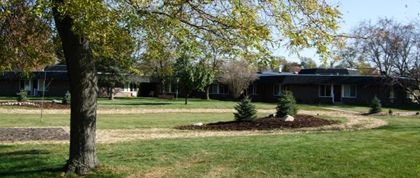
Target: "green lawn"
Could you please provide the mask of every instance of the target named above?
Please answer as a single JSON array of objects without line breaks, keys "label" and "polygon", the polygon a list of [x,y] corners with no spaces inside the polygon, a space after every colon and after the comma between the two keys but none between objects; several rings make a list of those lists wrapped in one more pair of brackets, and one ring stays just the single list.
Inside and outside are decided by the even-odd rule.
[{"label": "green lawn", "polygon": [[[382,118],[389,121],[389,125],[381,128],[369,130],[348,132],[316,133],[270,136],[215,137],[205,138],[172,139],[150,140],[98,145],[98,156],[103,166],[87,177],[125,177],[130,175],[137,177],[202,177],[206,176],[223,177],[418,177],[420,173],[420,149],[420,118],[408,117],[394,118]],[[0,145],[0,177],[58,177],[60,173],[59,169],[65,162],[69,146],[65,144],[17,144],[15,145]]]},{"label": "green lawn", "polygon": [[[315,132],[279,135],[191,138],[145,140],[108,144],[97,144],[98,156],[101,162],[102,166],[87,177],[240,177],[420,177],[420,171],[420,140],[420,117],[392,117],[378,116],[378,118],[388,121],[389,125],[376,129],[346,132]],[[0,144],[0,177],[61,177],[60,169],[65,163],[68,153],[68,144]],[[233,113],[148,113],[146,114],[98,114],[97,123],[99,129],[167,128],[198,122],[211,122],[233,120]],[[26,127],[69,126],[69,114],[46,114],[41,121],[39,114],[0,114],[0,127]],[[102,109],[125,106],[147,108],[182,108],[182,101],[164,100],[145,98],[139,99],[119,99],[112,101],[100,99],[99,104]],[[232,108],[237,102],[227,102],[192,100],[189,108]],[[335,106],[335,108],[357,111],[367,109],[366,107],[355,107]],[[306,110],[323,110],[319,106],[299,105]],[[273,104],[260,103],[260,108],[274,109]],[[151,103],[153,104],[138,104],[139,102]],[[341,122],[347,120],[340,117]],[[263,112],[260,116],[268,115]],[[158,104],[167,102],[170,104]]]},{"label": "green lawn", "polygon": [[[167,109],[189,109],[200,108],[223,109],[233,109],[234,106],[237,105],[238,101],[229,101],[209,100],[199,99],[193,98],[189,99],[187,105],[184,104],[183,98],[173,99],[163,99],[147,97],[141,97],[139,98],[117,98],[113,100],[110,100],[106,98],[98,98],[98,106],[100,109],[115,108],[140,108]],[[269,103],[255,102],[257,109],[274,109],[276,105],[275,103]],[[14,101],[17,99],[13,97],[0,97],[0,101]],[[41,97],[29,97],[29,101],[41,101]],[[44,99],[49,102],[54,99],[61,100],[61,98],[56,98],[51,97]]]},{"label": "green lawn", "polygon": [[[209,100],[197,99],[193,98],[188,100],[188,104],[185,106],[183,98],[174,99],[170,100],[169,99],[147,98],[118,98],[114,100],[109,100],[105,98],[100,98],[98,101],[99,108],[147,108],[170,109],[189,109],[200,108],[223,109],[233,109],[234,106],[237,105],[238,101],[229,101]],[[259,109],[271,109],[275,108],[276,104],[274,103],[267,103],[255,102],[256,107]]]},{"label": "green lawn", "polygon": [[[146,128],[170,128],[181,125],[185,125],[200,122],[207,123],[212,122],[233,120],[233,113],[147,113],[143,114],[99,114],[97,118],[97,129],[123,129]],[[40,114],[0,114],[0,127],[50,127],[57,126],[55,127],[69,126],[70,123],[69,114],[45,114],[41,120]]]}]

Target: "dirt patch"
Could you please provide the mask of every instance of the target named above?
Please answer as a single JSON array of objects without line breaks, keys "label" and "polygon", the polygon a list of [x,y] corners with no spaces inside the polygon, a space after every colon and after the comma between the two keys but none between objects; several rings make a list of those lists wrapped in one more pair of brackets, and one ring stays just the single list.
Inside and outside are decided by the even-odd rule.
[{"label": "dirt patch", "polygon": [[71,105],[65,104],[54,102],[49,101],[47,102],[39,102],[41,101],[35,102],[26,101],[24,102],[12,102],[8,101],[10,102],[0,102],[0,106],[4,106],[9,107],[7,106],[14,107],[33,108],[41,108],[41,107],[45,109],[69,109]]},{"label": "dirt patch", "polygon": [[287,128],[293,128],[314,127],[318,127],[326,125],[336,124],[340,123],[337,121],[324,119],[309,115],[296,115],[294,121],[284,121],[280,118],[270,117],[261,118],[256,120],[252,122],[239,122],[235,121],[225,122],[219,122],[215,123],[205,124],[201,126],[193,125],[187,125],[175,127],[178,129],[185,130],[235,130],[239,131],[246,130],[267,130]]},{"label": "dirt patch", "polygon": [[21,141],[34,141],[53,140],[69,140],[69,134],[62,128],[0,128],[0,141],[8,142]]}]

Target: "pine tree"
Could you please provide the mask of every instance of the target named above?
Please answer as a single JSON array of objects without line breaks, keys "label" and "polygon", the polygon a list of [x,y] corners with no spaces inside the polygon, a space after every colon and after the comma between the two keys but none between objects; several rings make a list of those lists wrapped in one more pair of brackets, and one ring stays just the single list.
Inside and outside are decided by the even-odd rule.
[{"label": "pine tree", "polygon": [[234,113],[235,120],[241,122],[249,122],[255,120],[257,116],[256,115],[257,112],[254,105],[252,104],[250,99],[247,97],[245,97],[245,98],[241,100],[237,106],[235,106],[235,111],[236,109],[237,113]]},{"label": "pine tree", "polygon": [[17,99],[18,102],[27,101],[28,100],[27,95],[28,95],[27,91],[23,90],[20,90],[17,94],[18,98]]},{"label": "pine tree", "polygon": [[381,101],[375,96],[372,100],[371,102],[370,109],[369,113],[371,114],[378,113],[382,111],[381,105]]},{"label": "pine tree", "polygon": [[296,114],[298,110],[295,99],[291,91],[285,91],[284,93],[280,95],[276,109],[276,116],[279,117],[283,117],[287,115],[291,115],[292,116],[296,115]]}]

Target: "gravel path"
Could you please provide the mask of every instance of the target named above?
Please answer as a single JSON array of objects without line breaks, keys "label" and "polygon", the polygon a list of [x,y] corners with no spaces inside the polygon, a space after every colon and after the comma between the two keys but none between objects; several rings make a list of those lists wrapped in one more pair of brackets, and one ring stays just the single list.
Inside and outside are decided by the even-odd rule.
[{"label": "gravel path", "polygon": [[[306,111],[300,110],[299,114],[320,115],[326,115],[346,118],[348,122],[313,128],[287,129],[263,131],[211,131],[189,130],[181,130],[166,128],[136,129],[115,129],[97,130],[97,143],[113,143],[126,141],[155,139],[172,138],[182,138],[205,137],[216,137],[239,136],[264,135],[272,135],[297,134],[311,132],[322,132],[345,131],[349,131],[376,128],[387,124],[385,121],[353,112],[339,110],[323,111]],[[212,113],[217,112],[234,112],[230,109],[123,109],[112,109],[110,110],[99,110],[98,113],[149,113],[172,112],[208,112]],[[20,141],[0,141],[0,143],[68,143],[68,140],[56,141],[47,141],[39,139],[35,141],[22,140]],[[39,113],[39,110],[10,110],[0,109],[0,113]],[[63,113],[70,112],[67,110],[45,110],[45,113],[51,114],[56,113]],[[275,110],[260,110],[257,112],[269,113],[273,113]],[[68,133],[69,128],[62,128]]]}]

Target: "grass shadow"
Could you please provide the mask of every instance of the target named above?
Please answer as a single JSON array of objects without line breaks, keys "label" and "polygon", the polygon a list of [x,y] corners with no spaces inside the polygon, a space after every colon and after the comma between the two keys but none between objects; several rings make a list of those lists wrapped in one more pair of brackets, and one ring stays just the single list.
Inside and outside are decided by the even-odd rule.
[{"label": "grass shadow", "polygon": [[35,174],[37,178],[38,177],[55,177],[63,171],[63,167],[60,163],[54,162],[54,156],[56,159],[56,155],[47,150],[33,149],[28,150],[21,150],[6,152],[0,152],[0,177],[34,177]]},{"label": "grass shadow", "polygon": [[411,131],[416,130],[420,130],[420,126],[412,125],[414,126],[406,125],[384,125],[386,126],[382,126],[374,129],[379,130],[385,130],[395,132]]},{"label": "grass shadow", "polygon": [[32,155],[48,154],[51,153],[45,150],[39,150],[33,149],[31,150],[24,150],[9,152],[0,153],[0,158],[6,156],[15,156]]},{"label": "grass shadow", "polygon": [[[0,177],[9,177],[7,176],[16,177],[33,177],[33,175],[40,175],[51,176],[53,177],[63,172],[63,166],[54,166],[52,167],[39,168],[31,169],[21,169],[6,171],[0,171]],[[43,177],[45,176],[41,176],[39,177]]]}]

